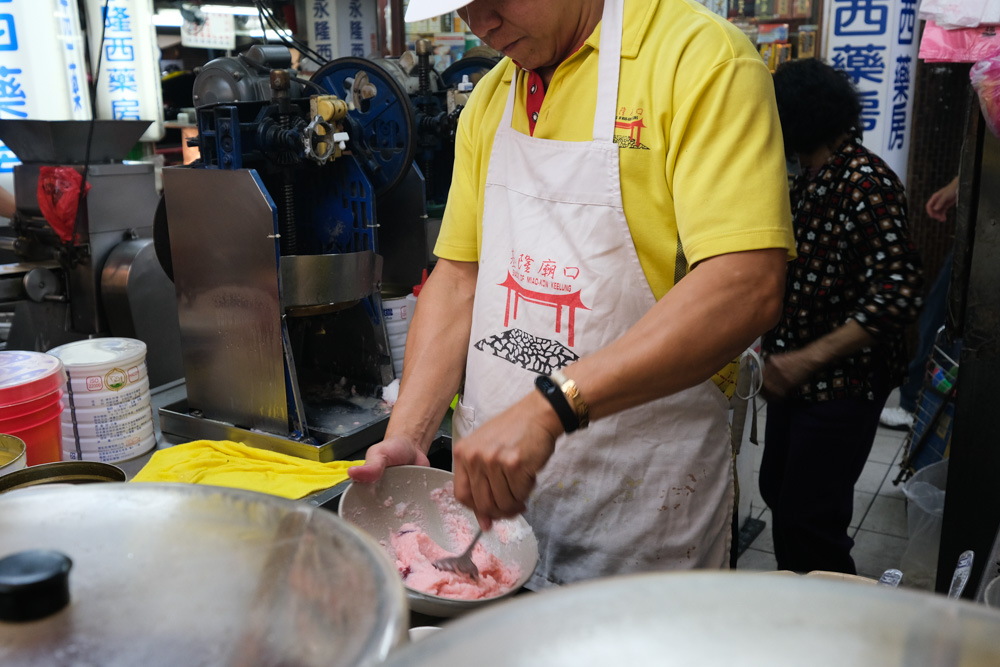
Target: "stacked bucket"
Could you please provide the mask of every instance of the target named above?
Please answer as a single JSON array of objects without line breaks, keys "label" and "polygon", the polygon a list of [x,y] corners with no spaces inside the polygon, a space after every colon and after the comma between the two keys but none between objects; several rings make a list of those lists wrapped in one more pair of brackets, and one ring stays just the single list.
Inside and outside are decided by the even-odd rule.
[{"label": "stacked bucket", "polygon": [[394,298],[383,298],[382,302],[385,325],[387,331],[395,378],[401,378],[403,365],[405,348],[409,325],[413,315],[416,303],[416,296],[411,294],[404,297]]},{"label": "stacked bucket", "polygon": [[66,375],[63,364],[59,359],[44,353],[25,351],[0,351],[0,433],[16,437],[25,443],[27,465],[55,462],[61,459],[60,415],[62,411],[61,401],[66,383]]},{"label": "stacked bucket", "polygon": [[99,338],[74,342],[50,350],[49,354],[61,360],[69,378],[62,402],[62,458],[66,460],[82,460],[112,463],[137,457],[153,449],[156,443],[153,425],[149,379],[145,361],[146,345],[141,341],[128,338]]}]

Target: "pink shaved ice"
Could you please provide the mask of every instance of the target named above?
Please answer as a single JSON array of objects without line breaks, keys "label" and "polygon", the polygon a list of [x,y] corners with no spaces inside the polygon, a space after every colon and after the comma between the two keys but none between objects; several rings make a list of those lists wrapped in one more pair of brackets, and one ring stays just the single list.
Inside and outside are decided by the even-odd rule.
[{"label": "pink shaved ice", "polygon": [[[415,590],[428,594],[460,600],[478,600],[497,596],[507,592],[515,586],[521,574],[520,569],[516,565],[506,566],[480,543],[473,549],[472,558],[481,573],[475,580],[466,575],[439,570],[432,565],[435,560],[457,554],[448,551],[439,545],[416,523],[406,523],[390,536],[389,550],[406,585]],[[442,521],[450,542],[454,545],[466,545],[472,540],[473,530],[468,520],[460,511],[461,507],[455,499],[451,481],[445,487],[433,490],[430,495],[440,509]]]}]

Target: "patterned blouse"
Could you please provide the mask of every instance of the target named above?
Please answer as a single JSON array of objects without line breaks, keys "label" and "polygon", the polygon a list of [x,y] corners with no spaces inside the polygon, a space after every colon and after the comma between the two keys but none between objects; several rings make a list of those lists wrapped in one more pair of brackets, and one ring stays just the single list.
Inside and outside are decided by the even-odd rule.
[{"label": "patterned blouse", "polygon": [[872,379],[882,372],[893,387],[905,376],[908,361],[903,338],[904,327],[916,319],[922,304],[923,275],[919,256],[907,233],[907,212],[904,189],[897,177],[883,161],[851,138],[840,146],[815,176],[802,175],[792,186],[793,221],[798,257],[789,264],[782,317],[777,327],[764,336],[764,352],[775,354],[801,349],[853,318],[878,340],[878,344],[830,364],[817,373],[792,396],[814,402],[851,398],[874,399]]}]

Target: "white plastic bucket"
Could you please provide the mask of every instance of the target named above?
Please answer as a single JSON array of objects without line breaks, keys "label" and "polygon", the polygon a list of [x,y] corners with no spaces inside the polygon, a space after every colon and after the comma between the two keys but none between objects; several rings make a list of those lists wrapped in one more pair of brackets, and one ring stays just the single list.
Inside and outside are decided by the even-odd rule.
[{"label": "white plastic bucket", "polygon": [[97,461],[108,463],[113,463],[128,460],[142,455],[153,449],[156,443],[155,435],[151,434],[145,439],[140,441],[133,445],[103,445],[92,450],[82,450],[78,452],[75,448],[70,448],[64,445],[63,460],[70,460]]},{"label": "white plastic bucket", "polygon": [[[79,449],[86,452],[96,452],[107,447],[121,448],[126,447],[135,447],[154,434],[153,424],[151,422],[142,424],[137,428],[121,435],[107,436],[79,435]],[[62,443],[64,451],[77,449],[77,443],[71,432],[63,436]]]},{"label": "white plastic bucket", "polygon": [[63,416],[64,421],[71,421],[71,415],[75,416],[76,423],[90,423],[101,424],[113,420],[125,419],[140,412],[149,407],[151,400],[150,392],[145,392],[136,399],[121,403],[104,406],[82,408],[78,406],[71,412],[67,409],[70,407],[66,394],[62,399],[62,404],[64,409]]},{"label": "white plastic bucket", "polygon": [[[74,392],[72,397],[74,409],[86,409],[102,407],[110,407],[148,398],[150,389],[148,378],[142,378],[138,382],[119,391],[81,392]],[[68,396],[64,396],[63,401],[66,406],[70,405]]]},{"label": "white plastic bucket", "polygon": [[403,297],[382,299],[383,312],[383,316],[387,324],[394,322],[409,322],[412,318],[416,302],[416,298],[412,293]]},{"label": "white plastic bucket", "polygon": [[141,341],[129,338],[96,338],[72,342],[52,349],[48,353],[61,359],[72,382],[71,387],[74,393],[92,391],[118,391],[139,381],[146,373],[145,365],[146,345]]},{"label": "white plastic bucket", "polygon": [[121,364],[103,372],[87,371],[74,371],[72,368],[68,369],[70,380],[70,386],[73,392],[81,395],[99,393],[116,395],[127,389],[135,386],[144,380],[148,383],[148,369],[144,362],[137,363]]},{"label": "white plastic bucket", "polygon": [[395,376],[400,379],[402,373],[402,369],[409,324],[412,319],[417,299],[415,295],[410,294],[404,297],[387,299],[383,299],[383,315],[387,332]]},{"label": "white plastic bucket", "polygon": [[390,347],[394,349],[398,348],[405,349],[405,346],[407,338],[407,332],[396,334],[389,334],[388,338]]},{"label": "white plastic bucket", "polygon": [[134,458],[155,446],[149,388],[148,370],[145,363],[146,345],[142,341],[128,338],[97,338],[66,344],[48,352],[61,359],[69,376],[68,391],[63,401],[64,408],[61,419],[63,452],[73,452],[72,460],[93,460],[112,462]]},{"label": "white plastic bucket", "polygon": [[67,411],[63,413],[62,426],[63,440],[72,439],[76,436],[83,438],[120,439],[128,437],[141,431],[147,424],[152,425],[152,411],[148,408],[126,418],[117,420],[111,420],[104,423],[83,423],[79,421],[74,424]]}]

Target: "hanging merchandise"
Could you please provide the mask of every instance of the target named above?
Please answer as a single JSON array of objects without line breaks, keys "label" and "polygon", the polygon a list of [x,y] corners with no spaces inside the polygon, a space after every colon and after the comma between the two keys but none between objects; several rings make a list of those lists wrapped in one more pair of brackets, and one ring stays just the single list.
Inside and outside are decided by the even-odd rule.
[{"label": "hanging merchandise", "polygon": [[924,0],[921,4],[918,14],[919,18],[929,21],[933,21],[940,27],[947,30],[966,28],[972,28],[982,25],[995,25],[1000,23],[1000,0]]},{"label": "hanging merchandise", "polygon": [[970,76],[971,82],[978,96],[982,113],[989,128],[994,135],[1000,137],[1000,56],[977,62],[970,70]]},{"label": "hanging merchandise", "polygon": [[947,30],[931,21],[927,21],[921,38],[918,57],[927,62],[976,62],[1000,55],[1000,41],[995,28],[991,26],[951,30]]}]

